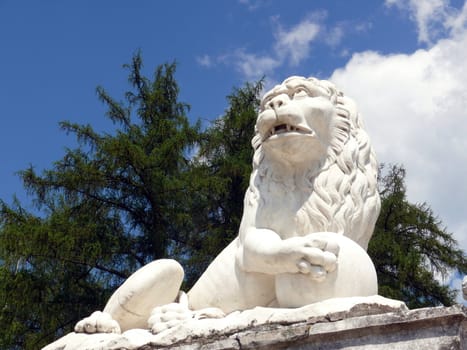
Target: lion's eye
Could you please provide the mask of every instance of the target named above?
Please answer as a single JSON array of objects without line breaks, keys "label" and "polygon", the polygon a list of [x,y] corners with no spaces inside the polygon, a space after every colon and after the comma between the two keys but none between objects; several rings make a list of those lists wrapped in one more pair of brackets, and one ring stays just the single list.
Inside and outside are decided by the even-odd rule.
[{"label": "lion's eye", "polygon": [[269,102],[271,101],[271,98],[269,98],[267,99],[262,101],[261,105],[260,106],[260,110],[263,111],[269,106]]},{"label": "lion's eye", "polygon": [[307,97],[309,96],[309,92],[304,88],[299,88],[295,90],[293,94],[293,98],[298,98]]}]

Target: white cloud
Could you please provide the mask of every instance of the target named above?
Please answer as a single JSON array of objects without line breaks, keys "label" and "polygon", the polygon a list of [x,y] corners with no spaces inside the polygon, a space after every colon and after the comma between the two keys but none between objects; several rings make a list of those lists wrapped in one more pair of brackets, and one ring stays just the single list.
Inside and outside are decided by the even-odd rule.
[{"label": "white cloud", "polygon": [[344,31],[343,26],[337,26],[329,30],[324,39],[326,43],[327,44],[332,47],[335,47],[340,44],[341,41],[344,35]]},{"label": "white cloud", "polygon": [[449,0],[385,0],[386,6],[390,7],[394,6],[404,11],[408,11],[410,16],[415,22],[417,25],[419,42],[428,44],[432,44],[433,41],[439,38],[446,33],[461,27],[465,24],[466,16],[466,7],[464,4],[464,16],[460,16],[457,10],[449,5]]},{"label": "white cloud", "polygon": [[197,63],[202,66],[208,68],[212,66],[213,64],[211,57],[208,55],[204,55],[196,58]]},{"label": "white cloud", "polygon": [[281,64],[281,62],[278,58],[266,56],[267,55],[262,56],[248,53],[243,50],[238,50],[233,56],[234,64],[237,68],[247,80],[255,80],[260,78],[264,75],[268,74],[271,72]]},{"label": "white cloud", "polygon": [[358,32],[367,32],[373,28],[373,23],[371,22],[362,22],[354,25],[355,31]]},{"label": "white cloud", "polygon": [[251,53],[244,49],[238,49],[233,54],[227,55],[227,59],[223,61],[233,64],[242,75],[248,80],[254,80],[260,78],[265,75],[270,75],[273,71],[279,67],[287,64],[293,66],[297,65],[309,57],[311,49],[312,42],[317,39],[320,29],[320,22],[326,14],[323,12],[315,12],[306,17],[306,18],[288,30],[284,29],[279,21],[279,17],[273,17],[272,22],[276,29],[273,35],[276,40],[274,45],[270,49],[270,53],[262,54]]},{"label": "white cloud", "polygon": [[284,30],[280,25],[278,30],[275,36],[277,40],[275,47],[275,52],[278,57],[288,57],[290,60],[290,64],[294,66],[298,65],[301,61],[309,56],[311,43],[317,36],[320,31],[320,27],[314,15],[312,18],[306,19],[290,29],[289,31]]},{"label": "white cloud", "polygon": [[[213,58],[207,55],[201,56],[196,58],[199,65],[206,67],[210,67],[215,63],[222,63],[232,65],[240,72],[245,79],[250,80],[256,80],[266,75],[270,75],[275,69],[287,64],[292,66],[296,66],[309,57],[311,49],[312,42],[317,39],[320,29],[320,24],[326,13],[317,11],[309,15],[303,20],[289,29],[284,29],[280,22],[278,16],[271,18],[272,23],[276,29],[273,33],[274,38],[276,39],[274,44],[268,48],[269,52],[261,54],[248,52],[245,48],[237,49],[231,53]],[[337,29],[333,34],[332,40],[336,42],[340,39],[341,35]],[[253,4],[249,0],[239,0],[244,4]]]},{"label": "white cloud", "polygon": [[[357,33],[371,29],[371,22],[363,23],[351,21],[344,21],[332,26],[327,26],[324,22],[327,16],[327,12],[322,10],[313,12],[307,15],[298,23],[290,27],[285,28],[280,21],[280,16],[274,16],[270,18],[272,24],[274,29],[272,34],[275,40],[273,44],[261,53],[252,52],[245,48],[236,49],[229,53],[215,58],[204,56],[197,58],[198,63],[206,67],[210,66],[214,63],[221,63],[234,66],[246,80],[255,80],[265,76],[271,79],[275,70],[285,66],[295,67],[302,63],[310,57],[312,50],[313,44],[318,43],[327,45],[334,49],[337,49],[338,55],[346,56],[350,55],[347,49],[339,49],[338,47],[341,43],[344,36],[349,32]],[[250,4],[249,0],[239,0],[245,4]]]},{"label": "white cloud", "polygon": [[262,0],[239,0],[239,3],[243,5],[247,6],[248,10],[252,11],[257,9],[263,5],[264,1]]},{"label": "white cloud", "polygon": [[461,11],[457,14],[455,13],[446,19],[446,25],[451,31],[453,36],[460,34],[464,31],[467,26],[467,2],[465,2],[463,7]]},{"label": "white cloud", "polygon": [[[452,23],[458,23],[451,36],[434,43],[429,49],[417,51],[407,55],[384,55],[369,51],[355,54],[344,68],[336,70],[330,78],[347,94],[355,99],[365,120],[379,159],[383,162],[402,163],[407,169],[407,186],[409,199],[413,202],[427,202],[457,239],[463,249],[467,251],[467,143],[467,67],[464,62],[467,55],[467,29],[461,19],[451,16]],[[465,16],[465,12],[457,16]]]}]

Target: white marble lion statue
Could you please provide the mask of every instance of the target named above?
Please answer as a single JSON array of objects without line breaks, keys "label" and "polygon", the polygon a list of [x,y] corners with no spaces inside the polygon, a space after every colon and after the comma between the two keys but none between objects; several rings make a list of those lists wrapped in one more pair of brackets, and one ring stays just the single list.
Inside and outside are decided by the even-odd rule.
[{"label": "white marble lion statue", "polygon": [[113,295],[102,312],[96,312],[76,324],[75,332],[119,332],[134,328],[149,328],[155,333],[174,326],[188,318],[219,317],[236,310],[245,310],[258,306],[287,308],[298,307],[332,298],[376,295],[377,291],[377,280],[374,266],[366,252],[380,208],[380,200],[377,188],[377,163],[370,141],[354,103],[328,81],[293,76],[276,86],[263,96],[255,128],[253,169],[244,201],[244,210],[238,236],[216,258],[188,293],[179,292],[184,270],[176,261],[167,259],[152,262],[134,273]]}]

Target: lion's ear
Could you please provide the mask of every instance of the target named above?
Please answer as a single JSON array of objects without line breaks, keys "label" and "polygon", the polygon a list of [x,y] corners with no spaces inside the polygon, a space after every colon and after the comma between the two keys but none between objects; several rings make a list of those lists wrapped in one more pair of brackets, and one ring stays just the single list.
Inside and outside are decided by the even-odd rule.
[{"label": "lion's ear", "polygon": [[335,105],[337,105],[338,101],[339,91],[333,87],[332,87],[328,90],[330,90],[330,101]]},{"label": "lion's ear", "polygon": [[330,100],[334,105],[337,105],[338,101],[338,97],[343,95],[335,86],[334,84],[326,80],[321,80],[320,82],[319,80],[319,85],[324,88],[327,92]]}]

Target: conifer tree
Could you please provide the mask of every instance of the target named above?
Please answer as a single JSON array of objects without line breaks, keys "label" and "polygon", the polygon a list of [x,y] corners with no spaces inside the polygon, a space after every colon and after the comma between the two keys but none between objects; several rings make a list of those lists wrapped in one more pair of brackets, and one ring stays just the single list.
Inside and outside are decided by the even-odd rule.
[{"label": "conifer tree", "polygon": [[198,214],[194,216],[196,233],[192,238],[192,248],[189,259],[186,263],[186,287],[191,286],[214,258],[224,248],[237,236],[243,211],[243,198],[247,188],[252,167],[253,150],[251,144],[260,101],[259,97],[264,83],[260,81],[253,84],[247,83],[244,87],[235,89],[228,97],[228,107],[223,116],[215,120],[209,128],[203,132],[196,163],[193,170],[197,172],[197,178],[203,180],[197,189],[195,206],[191,211]]},{"label": "conifer tree", "polygon": [[402,166],[392,165],[379,180],[382,207],[373,236],[369,244],[368,252],[374,263],[378,274],[379,294],[391,298],[405,301],[409,308],[413,308],[443,305],[453,305],[456,295],[459,291],[452,290],[441,280],[457,270],[462,274],[467,274],[467,260],[464,252],[458,247],[458,243],[446,229],[427,204],[413,204],[406,199],[405,170]]},{"label": "conifer tree", "polygon": [[97,89],[98,96],[108,109],[106,116],[114,123],[114,131],[100,134],[90,125],[61,122],[62,129],[76,137],[80,145],[75,149],[68,149],[62,159],[55,162],[52,168],[39,174],[31,167],[19,173],[25,186],[35,201],[39,215],[29,213],[17,203],[10,206],[2,201],[0,215],[0,281],[0,307],[0,348],[37,349],[64,332],[70,331],[74,323],[94,310],[102,308],[111,292],[137,268],[152,260],[171,256],[189,244],[189,236],[193,232],[192,189],[196,182],[191,175],[191,153],[199,138],[199,125],[191,125],[187,117],[188,106],[178,101],[179,88],[174,76],[176,64],[165,64],[157,67],[152,81],[142,75],[142,60],[140,54],[136,54],[128,66],[131,90],[125,94],[125,102],[119,102],[108,95],[102,87]]}]

